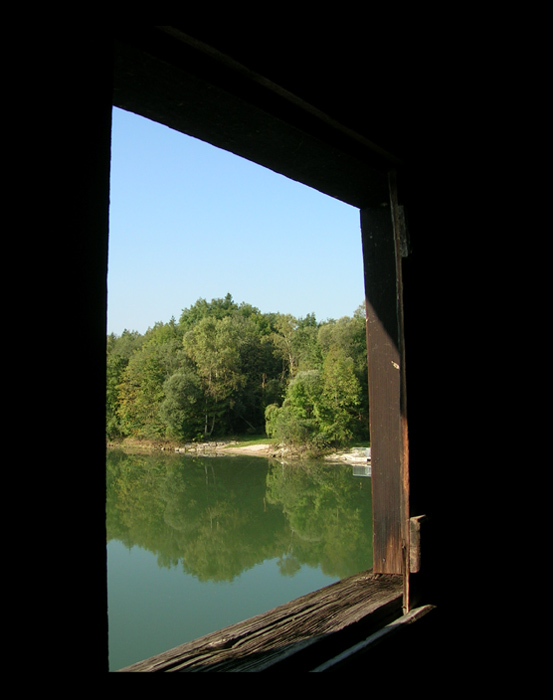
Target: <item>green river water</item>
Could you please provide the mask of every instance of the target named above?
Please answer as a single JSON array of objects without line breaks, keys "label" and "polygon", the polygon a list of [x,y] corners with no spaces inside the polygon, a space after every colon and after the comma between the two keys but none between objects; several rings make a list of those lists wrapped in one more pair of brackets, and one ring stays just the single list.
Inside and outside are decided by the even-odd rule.
[{"label": "green river water", "polygon": [[108,580],[109,658],[111,672],[257,614],[372,566],[372,521],[371,478],[355,476],[352,466],[319,462],[285,464],[260,457],[193,457],[186,455],[132,455],[110,449],[107,456],[107,498],[106,509]]}]

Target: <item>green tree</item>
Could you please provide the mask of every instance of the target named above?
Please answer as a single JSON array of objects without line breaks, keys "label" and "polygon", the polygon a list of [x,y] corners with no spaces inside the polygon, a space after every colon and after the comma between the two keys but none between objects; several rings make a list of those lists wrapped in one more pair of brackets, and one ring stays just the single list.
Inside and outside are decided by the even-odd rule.
[{"label": "green tree", "polygon": [[272,343],[274,347],[275,356],[279,358],[282,362],[282,377],[293,376],[297,366],[297,359],[293,345],[293,341],[294,333],[297,328],[297,319],[289,314],[277,314],[273,324],[274,329],[270,337]]},{"label": "green tree", "polygon": [[309,314],[304,318],[298,319],[289,314],[276,314],[272,323],[273,330],[269,337],[274,347],[275,356],[282,362],[281,375],[283,379],[291,380],[297,372],[305,370],[320,369],[322,361],[321,350],[318,340],[318,333],[319,325],[314,314]]},{"label": "green tree", "polygon": [[323,363],[322,378],[322,389],[319,399],[320,400],[318,413],[319,421],[320,439],[332,445],[344,445],[354,437],[356,425],[359,416],[358,409],[361,402],[361,389],[354,370],[354,362],[340,346],[333,346],[327,354]]},{"label": "green tree", "polygon": [[285,401],[301,418],[319,420],[319,415],[322,390],[323,389],[321,372],[317,370],[300,371],[292,380],[289,385]]},{"label": "green tree", "polygon": [[265,414],[266,420],[266,431],[269,436],[274,438],[279,442],[296,448],[309,447],[313,446],[319,431],[318,413],[321,391],[321,379],[319,370],[300,371],[292,380],[286,393],[286,397],[281,408],[273,404],[268,406]]},{"label": "green tree", "polygon": [[111,440],[121,437],[122,431],[118,414],[119,406],[119,386],[122,380],[123,373],[135,351],[139,349],[144,341],[143,336],[137,332],[125,329],[120,337],[112,333],[107,337],[106,348],[106,437]]},{"label": "green tree", "polygon": [[120,421],[118,416],[119,400],[119,385],[121,381],[122,375],[128,363],[124,358],[117,354],[109,354],[108,352],[106,362],[106,435],[109,441],[120,437],[121,433]]},{"label": "green tree", "polygon": [[221,320],[240,308],[234,301],[231,294],[228,292],[224,299],[219,298],[213,299],[209,302],[202,298],[200,298],[189,308],[183,310],[178,324],[184,333],[190,330],[198,323],[206,317]]},{"label": "green tree", "polygon": [[297,371],[307,370],[320,369],[322,364],[322,355],[320,343],[318,341],[319,324],[317,322],[314,314],[309,314],[304,318],[298,320],[296,329],[293,335],[292,342],[292,350],[293,354],[296,359]]},{"label": "green tree", "polygon": [[323,358],[339,348],[342,354],[350,358],[353,362],[353,370],[359,386],[359,402],[356,406],[356,419],[352,424],[353,434],[354,439],[366,442],[369,438],[368,372],[366,338],[366,322],[364,305],[357,309],[352,317],[345,317],[335,321],[330,321],[320,327],[318,333],[318,341]]},{"label": "green tree", "polygon": [[157,324],[145,334],[146,340],[139,350],[135,351],[123,373],[118,392],[118,415],[123,435],[149,439],[164,438],[167,428],[159,416],[160,407],[165,397],[164,388],[165,381],[178,369],[181,359],[179,355],[180,347],[180,332],[176,324],[172,322],[168,324]]},{"label": "green tree", "polygon": [[239,390],[244,381],[240,360],[240,346],[242,341],[237,324],[233,323],[229,315],[219,320],[210,316],[205,316],[184,336],[184,347],[186,355],[192,360],[203,390],[204,400],[203,410],[204,424],[204,435],[208,436],[212,435],[217,421],[220,421],[233,405],[233,393]]},{"label": "green tree", "polygon": [[266,423],[265,428],[268,436],[275,439],[279,444],[283,444],[299,450],[309,449],[313,446],[313,442],[317,432],[317,422],[313,419],[302,418],[294,408],[285,402],[281,407],[275,404],[271,404],[266,408],[265,415]]},{"label": "green tree", "polygon": [[355,439],[364,440],[368,438],[368,399],[366,367],[366,342],[364,313],[359,310],[353,318],[345,317],[337,321],[329,321],[319,326],[312,316],[298,322],[292,317],[281,317],[275,335],[277,353],[288,358],[290,374],[285,396],[281,406],[275,403],[266,409],[266,432],[278,441],[295,447],[303,446],[313,450],[333,446],[342,446]]},{"label": "green tree", "polygon": [[259,317],[255,312],[250,314],[244,313],[242,308],[231,317],[233,327],[239,339],[237,346],[242,380],[233,395],[232,414],[232,426],[236,432],[262,432],[264,427],[263,417],[265,406],[280,396],[280,385],[277,379],[279,375],[279,364],[274,356],[273,349]]},{"label": "green tree", "polygon": [[202,435],[202,418],[204,402],[204,395],[199,377],[194,371],[188,368],[182,368],[165,381],[164,388],[164,398],[160,406],[159,416],[167,428],[167,437],[181,441],[193,439]]}]

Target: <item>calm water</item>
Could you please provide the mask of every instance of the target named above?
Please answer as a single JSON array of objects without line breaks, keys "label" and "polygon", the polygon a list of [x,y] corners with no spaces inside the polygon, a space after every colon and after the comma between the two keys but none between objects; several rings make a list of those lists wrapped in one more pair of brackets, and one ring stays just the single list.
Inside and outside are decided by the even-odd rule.
[{"label": "calm water", "polygon": [[233,623],[252,616],[372,566],[371,478],[354,476],[352,466],[321,463],[285,465],[259,457],[240,457],[138,456],[110,450],[107,460],[108,611],[109,619],[110,670],[116,670]]}]

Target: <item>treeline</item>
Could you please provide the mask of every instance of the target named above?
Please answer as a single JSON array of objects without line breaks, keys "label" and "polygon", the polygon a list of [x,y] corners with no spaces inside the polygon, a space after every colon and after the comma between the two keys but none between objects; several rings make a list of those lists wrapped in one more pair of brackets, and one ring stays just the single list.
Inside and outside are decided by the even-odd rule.
[{"label": "treeline", "polygon": [[248,303],[237,304],[228,293],[224,299],[198,300],[192,307],[184,309],[178,322],[173,318],[167,323],[158,323],[144,334],[126,330],[119,336],[112,334],[107,337],[106,434],[111,441],[127,437],[149,440],[171,440],[182,442],[234,435],[266,433],[282,444],[321,448],[368,440],[367,360],[364,310],[361,306],[352,316],[318,323],[313,313],[299,319],[283,313],[264,313]]}]

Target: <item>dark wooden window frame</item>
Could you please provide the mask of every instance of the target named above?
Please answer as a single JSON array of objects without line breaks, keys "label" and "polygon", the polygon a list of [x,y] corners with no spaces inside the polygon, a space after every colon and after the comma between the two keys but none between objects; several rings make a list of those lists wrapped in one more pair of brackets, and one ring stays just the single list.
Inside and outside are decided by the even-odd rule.
[{"label": "dark wooden window frame", "polygon": [[[403,212],[398,196],[397,178],[402,176],[400,161],[276,84],[224,54],[171,27],[152,27],[134,34],[118,33],[114,43],[113,104],[235,153],[360,209],[366,296],[374,535],[374,570],[293,602],[274,611],[133,666],[127,670],[230,670],[263,670],[284,667],[299,670],[333,670],[334,661],[349,648],[354,656],[387,632],[402,628],[400,623],[413,621],[428,608],[413,609],[410,591],[410,575],[418,570],[417,543],[420,519],[412,518],[409,509],[409,476],[402,290],[402,257],[406,252]],[[305,613],[314,607],[326,618],[331,610],[337,621],[331,628],[317,623],[317,616]],[[270,652],[275,639],[285,633],[289,644]],[[302,617],[300,630],[289,622]],[[265,639],[259,647],[250,640]]]}]

